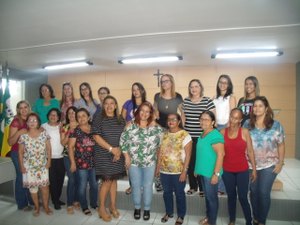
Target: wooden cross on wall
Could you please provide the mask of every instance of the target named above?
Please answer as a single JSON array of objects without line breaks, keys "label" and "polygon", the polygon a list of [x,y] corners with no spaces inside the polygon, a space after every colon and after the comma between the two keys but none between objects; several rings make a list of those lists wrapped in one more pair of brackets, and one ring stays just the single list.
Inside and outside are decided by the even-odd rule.
[{"label": "wooden cross on wall", "polygon": [[160,86],[160,76],[164,75],[162,72],[161,74],[159,69],[156,71],[158,72],[152,75],[157,77],[157,84],[159,88]]}]

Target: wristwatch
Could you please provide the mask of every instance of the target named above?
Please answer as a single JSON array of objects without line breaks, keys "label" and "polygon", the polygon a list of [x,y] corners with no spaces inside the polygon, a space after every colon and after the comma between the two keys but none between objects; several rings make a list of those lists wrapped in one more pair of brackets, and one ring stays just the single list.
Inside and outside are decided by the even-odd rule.
[{"label": "wristwatch", "polygon": [[218,172],[214,172],[214,176],[215,174],[218,178],[220,175],[220,173]]}]

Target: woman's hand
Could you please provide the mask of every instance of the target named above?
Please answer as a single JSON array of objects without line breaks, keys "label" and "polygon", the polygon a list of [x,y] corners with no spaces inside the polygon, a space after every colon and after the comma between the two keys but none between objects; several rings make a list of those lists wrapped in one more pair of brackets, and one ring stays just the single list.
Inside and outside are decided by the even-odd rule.
[{"label": "woman's hand", "polygon": [[218,182],[218,176],[214,174],[213,175],[211,178],[211,183],[212,185],[216,185]]},{"label": "woman's hand", "polygon": [[181,182],[185,182],[187,177],[187,172],[186,171],[182,171],[181,176],[180,174],[179,181]]},{"label": "woman's hand", "polygon": [[128,170],[131,164],[131,160],[129,156],[126,154],[125,159],[125,166],[127,170]]},{"label": "woman's hand", "polygon": [[118,161],[120,158],[122,153],[120,149],[117,147],[113,147],[111,152],[114,156],[113,161],[114,162]]},{"label": "woman's hand", "polygon": [[257,176],[257,174],[256,170],[252,170],[252,172],[250,176],[251,183],[252,182],[254,182],[256,180]]},{"label": "woman's hand", "polygon": [[48,160],[45,167],[47,168],[45,169],[49,169],[51,166],[51,160]]},{"label": "woman's hand", "polygon": [[276,164],[274,169],[273,172],[274,173],[279,174],[281,172],[283,165],[283,163],[279,163],[277,164]]},{"label": "woman's hand", "polygon": [[22,174],[26,173],[26,168],[24,166],[20,166],[20,170]]},{"label": "woman's hand", "polygon": [[76,165],[73,163],[71,163],[70,170],[73,174],[76,170]]}]

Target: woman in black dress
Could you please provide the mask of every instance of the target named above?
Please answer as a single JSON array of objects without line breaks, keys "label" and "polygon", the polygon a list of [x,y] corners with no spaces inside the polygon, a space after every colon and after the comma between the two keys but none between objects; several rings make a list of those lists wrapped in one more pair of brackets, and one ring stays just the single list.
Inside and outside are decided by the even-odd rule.
[{"label": "woman in black dress", "polygon": [[120,115],[118,108],[117,101],[113,96],[108,96],[103,100],[102,112],[97,113],[94,117],[92,125],[92,130],[93,136],[96,142],[95,151],[95,159],[96,175],[97,179],[101,179],[102,183],[99,189],[99,193],[100,205],[98,213],[99,213],[99,217],[108,222],[112,219],[111,215],[107,213],[105,203],[109,192],[110,194],[110,203],[109,210],[114,218],[118,218],[120,215],[116,207],[117,184],[117,180],[125,176],[126,175],[125,162],[124,157],[119,148],[119,141],[125,125],[125,122]]}]

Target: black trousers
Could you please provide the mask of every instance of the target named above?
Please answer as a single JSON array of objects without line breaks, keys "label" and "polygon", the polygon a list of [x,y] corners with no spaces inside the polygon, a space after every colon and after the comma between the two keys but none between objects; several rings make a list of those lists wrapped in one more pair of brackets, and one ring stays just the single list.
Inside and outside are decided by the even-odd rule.
[{"label": "black trousers", "polygon": [[202,184],[199,176],[197,176],[195,177],[194,173],[196,157],[196,153],[197,139],[199,138],[194,138],[193,136],[192,141],[193,141],[192,146],[192,150],[191,155],[188,172],[188,176],[190,189],[196,190],[197,192],[199,187],[199,191],[203,191]]},{"label": "black trousers", "polygon": [[64,184],[65,172],[64,159],[62,158],[58,158],[60,159],[51,159],[51,166],[49,170],[50,191],[50,193],[53,204],[59,204],[59,200],[62,192],[63,182]]}]

